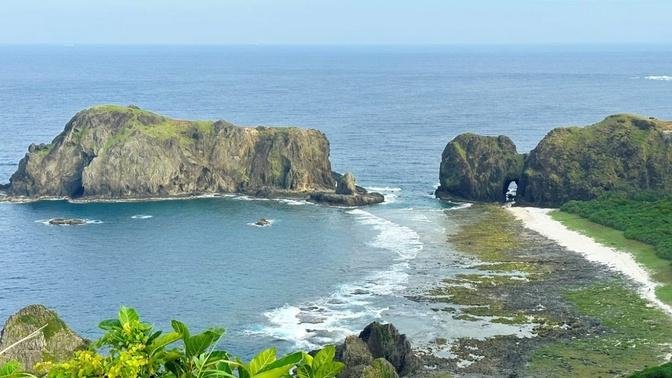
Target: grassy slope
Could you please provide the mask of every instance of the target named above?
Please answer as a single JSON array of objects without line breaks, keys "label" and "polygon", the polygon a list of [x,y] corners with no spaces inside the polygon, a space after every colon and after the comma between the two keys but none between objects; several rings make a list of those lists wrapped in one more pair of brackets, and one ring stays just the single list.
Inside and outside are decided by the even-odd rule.
[{"label": "grassy slope", "polygon": [[622,231],[616,230],[590,221],[577,215],[561,211],[555,211],[551,214],[554,219],[559,221],[569,228],[592,238],[601,243],[620,250],[629,252],[635,257],[636,261],[645,267],[650,271],[654,279],[662,284],[656,291],[656,293],[660,300],[668,304],[672,305],[672,268],[669,260],[665,260],[657,256],[653,247],[647,244],[637,241],[625,238]]}]

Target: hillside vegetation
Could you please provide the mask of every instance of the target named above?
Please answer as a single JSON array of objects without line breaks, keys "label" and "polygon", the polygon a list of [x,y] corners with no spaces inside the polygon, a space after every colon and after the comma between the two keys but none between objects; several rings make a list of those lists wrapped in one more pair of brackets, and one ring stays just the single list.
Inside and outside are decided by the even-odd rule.
[{"label": "hillside vegetation", "polygon": [[616,194],[604,196],[594,200],[586,201],[569,201],[561,207],[562,211],[573,213],[597,223],[623,231],[623,235],[627,238],[637,240],[652,245],[655,249],[656,254],[663,259],[672,260],[672,195],[665,195],[644,193],[634,195]]}]

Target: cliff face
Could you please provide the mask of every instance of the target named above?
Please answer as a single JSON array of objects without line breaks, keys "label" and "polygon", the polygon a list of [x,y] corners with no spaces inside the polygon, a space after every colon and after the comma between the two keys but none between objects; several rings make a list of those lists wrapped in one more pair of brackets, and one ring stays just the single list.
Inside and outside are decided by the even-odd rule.
[{"label": "cliff face", "polygon": [[134,107],[98,106],[80,112],[66,125],[65,130],[48,145],[32,145],[11,179],[7,192],[13,196],[40,197],[135,198],[233,192],[251,193],[272,191],[300,193],[334,189],[329,154],[329,144],[324,134],[316,130],[292,128],[242,128],[223,121],[189,121],[175,120]]},{"label": "cliff face", "polygon": [[[459,136],[449,143],[443,155],[440,176],[441,184],[436,196],[450,195],[469,200],[488,201],[504,201],[504,188],[511,180],[518,183],[517,202],[541,206],[558,206],[569,200],[589,200],[607,192],[631,192],[645,190],[667,192],[672,191],[672,123],[629,115],[613,115],[596,124],[582,128],[577,127],[553,129],[528,156],[517,155],[512,142],[505,137],[493,138],[467,134]],[[494,143],[501,138],[507,143]],[[472,147],[464,141],[471,141]]]},{"label": "cliff face", "polygon": [[518,178],[523,166],[523,155],[517,153],[515,144],[506,136],[493,137],[483,136],[469,133],[458,136],[449,143],[443,151],[440,169],[440,185],[436,192],[439,197],[454,197],[482,201],[497,201],[502,199],[509,182]]}]

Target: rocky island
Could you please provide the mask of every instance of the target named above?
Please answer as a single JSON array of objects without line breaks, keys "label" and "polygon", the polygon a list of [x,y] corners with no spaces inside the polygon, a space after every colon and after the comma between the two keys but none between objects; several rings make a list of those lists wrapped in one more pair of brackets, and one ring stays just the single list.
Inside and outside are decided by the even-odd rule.
[{"label": "rocky island", "polygon": [[8,184],[2,187],[9,198],[29,199],[58,198],[97,200],[178,197],[222,193],[239,193],[268,197],[298,197],[307,198],[314,193],[335,193],[336,183],[329,159],[329,142],[324,134],[316,130],[295,128],[239,127],[224,121],[187,121],[173,119],[132,106],[103,105],[90,108],[77,113],[68,123],[63,131],[49,144],[31,145]]},{"label": "rocky island", "polygon": [[492,202],[503,202],[510,183],[514,181],[518,185],[516,201],[523,204],[550,207],[556,207],[570,200],[591,200],[605,193],[650,191],[663,193],[672,191],[672,122],[624,114],[610,116],[598,123],[585,127],[557,128],[548,133],[529,154],[518,153],[515,144],[506,136],[493,137],[470,134],[459,135],[448,143],[442,155],[440,170],[440,185],[435,195],[440,198]]}]

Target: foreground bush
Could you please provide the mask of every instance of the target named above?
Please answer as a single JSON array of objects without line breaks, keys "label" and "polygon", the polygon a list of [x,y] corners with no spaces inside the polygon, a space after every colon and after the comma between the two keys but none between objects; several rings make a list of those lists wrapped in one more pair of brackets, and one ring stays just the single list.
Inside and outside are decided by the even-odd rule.
[{"label": "foreground bush", "polygon": [[[287,377],[310,378],[333,378],[344,368],[342,363],[334,361],[335,347],[329,345],[312,356],[304,352],[296,352],[278,358],[275,348],[266,349],[247,362],[232,356],[227,352],[216,348],[224,333],[224,329],[214,328],[192,335],[185,324],[175,320],[171,321],[172,331],[166,333],[155,331],[151,325],[141,321],[136,311],[131,308],[121,307],[117,319],[104,320],[99,326],[105,333],[100,339],[92,343],[89,349],[77,351],[70,360],[59,362],[46,361],[38,364],[35,368],[37,376],[53,378],[98,377],[121,378],[144,377],[205,378],[280,378]],[[0,378],[32,377],[33,375],[22,372],[19,365],[13,362],[0,365]]]},{"label": "foreground bush", "polygon": [[651,367],[636,373],[630,376],[630,378],[672,378],[672,362],[655,367]]},{"label": "foreground bush", "polygon": [[626,238],[637,240],[654,246],[657,256],[672,261],[672,196],[662,196],[653,194],[641,193],[634,195],[611,195],[589,201],[570,201],[563,205],[561,210],[581,216],[597,223],[623,231]]}]

